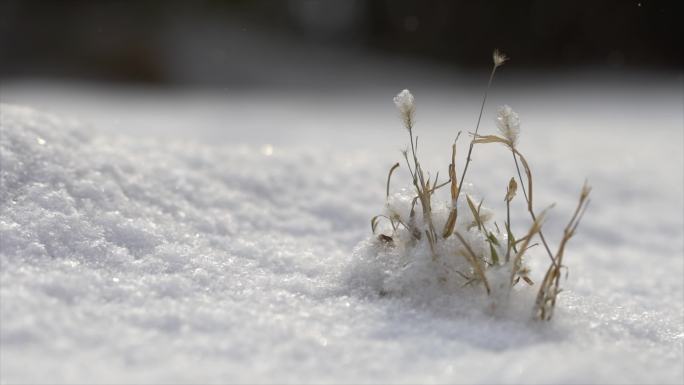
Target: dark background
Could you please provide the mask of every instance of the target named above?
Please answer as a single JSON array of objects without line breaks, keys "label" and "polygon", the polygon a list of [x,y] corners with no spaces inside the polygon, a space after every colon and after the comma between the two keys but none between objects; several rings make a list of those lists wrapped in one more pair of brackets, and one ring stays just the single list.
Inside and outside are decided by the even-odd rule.
[{"label": "dark background", "polygon": [[490,66],[489,56],[493,47],[499,47],[530,71],[592,69],[607,70],[682,71],[682,1],[392,1],[388,0],[336,1],[31,1],[3,0],[0,4],[0,80],[28,78],[73,79],[165,85],[192,85],[210,80],[223,84],[257,84],[271,72],[282,66],[303,68],[322,67],[334,62],[336,51],[353,52],[360,56],[387,55],[400,59],[432,62],[461,71],[478,70]]}]

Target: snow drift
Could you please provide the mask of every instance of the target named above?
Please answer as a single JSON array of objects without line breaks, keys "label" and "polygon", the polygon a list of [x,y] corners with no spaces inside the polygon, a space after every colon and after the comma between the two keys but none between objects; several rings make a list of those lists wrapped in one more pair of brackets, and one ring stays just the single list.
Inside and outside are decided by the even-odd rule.
[{"label": "snow drift", "polygon": [[[235,145],[211,146],[166,139],[152,140],[109,134],[70,120],[3,103],[0,108],[0,280],[0,375],[3,383],[68,382],[502,382],[627,382],[682,383],[682,278],[677,245],[617,244],[607,247],[605,234],[589,235],[568,264],[575,267],[552,324],[531,323],[528,317],[497,317],[462,306],[466,299],[443,295],[423,300],[398,296],[380,297],[368,293],[357,279],[376,274],[351,260],[351,247],[368,232],[368,219],[383,197],[372,181],[382,181],[384,170],[370,154],[359,156],[317,149],[262,152],[259,148]],[[596,218],[587,218],[588,229],[602,229],[602,216],[616,212],[598,205]],[[639,272],[647,255],[657,267]],[[679,222],[660,221],[670,232]],[[640,227],[642,237],[657,231],[649,227]],[[623,221],[623,226],[636,226],[639,222]]]}]

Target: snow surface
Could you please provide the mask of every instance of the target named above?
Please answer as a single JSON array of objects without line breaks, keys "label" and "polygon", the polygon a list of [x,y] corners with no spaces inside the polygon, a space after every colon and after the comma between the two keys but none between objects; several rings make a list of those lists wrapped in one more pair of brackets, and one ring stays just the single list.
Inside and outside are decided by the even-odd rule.
[{"label": "snow surface", "polygon": [[[684,383],[684,218],[684,173],[681,83],[645,90],[564,88],[502,89],[486,111],[485,133],[494,131],[493,105],[509,103],[520,113],[522,125],[520,144],[536,176],[538,208],[557,201],[545,230],[556,245],[585,177],[593,184],[593,202],[565,257],[570,271],[552,323],[531,322],[527,306],[517,313],[493,316],[459,296],[377,296],[359,281],[359,266],[352,258],[352,249],[370,233],[369,218],[382,211],[386,174],[406,140],[390,99],[399,90],[377,90],[362,98],[353,93],[334,96],[302,94],[225,95],[192,93],[166,97],[143,92],[37,85],[3,86],[2,102],[34,105],[59,115],[8,104],[0,105],[0,342],[0,379],[3,383],[362,382],[423,383]],[[471,94],[416,87],[417,129],[426,168],[445,171],[455,130],[472,126],[479,99]],[[504,188],[513,171],[502,148],[478,148],[469,175],[480,175],[476,186],[494,210],[501,210]],[[533,280],[538,281],[547,263],[539,249],[531,261]],[[408,180],[400,169],[394,183],[400,186]]]}]

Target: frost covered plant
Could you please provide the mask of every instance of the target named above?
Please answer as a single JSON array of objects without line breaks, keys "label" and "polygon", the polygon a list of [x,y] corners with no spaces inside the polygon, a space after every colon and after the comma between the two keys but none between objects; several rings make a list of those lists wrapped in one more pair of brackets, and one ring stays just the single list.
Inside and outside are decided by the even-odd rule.
[{"label": "frost covered plant", "polygon": [[406,128],[410,130],[412,126],[414,111],[415,111],[414,98],[410,91],[405,89],[395,96],[393,100],[400,113],[402,119]]},{"label": "frost covered plant", "polygon": [[[448,180],[439,184],[439,172],[432,177],[423,170],[418,155],[418,138],[414,136],[415,99],[409,90],[403,90],[393,99],[407,132],[410,145],[402,153],[411,181],[411,187],[392,194],[390,190],[392,174],[400,167],[400,162],[392,166],[387,177],[385,212],[371,219],[371,227],[374,237],[357,249],[356,254],[381,262],[378,274],[383,277],[381,282],[375,283],[382,294],[398,293],[438,286],[456,293],[465,286],[481,287],[488,297],[493,298],[495,304],[508,299],[512,288],[521,282],[533,286],[529,268],[525,262],[525,258],[535,239],[539,237],[549,258],[550,264],[538,289],[534,307],[534,317],[541,320],[550,320],[560,291],[560,280],[565,248],[569,239],[573,237],[589,202],[590,189],[585,182],[580,194],[579,202],[555,252],[551,248],[542,230],[547,209],[537,214],[534,208],[532,174],[527,160],[517,149],[520,132],[520,120],[518,114],[509,106],[500,107],[495,120],[499,135],[479,135],[479,128],[489,89],[497,69],[509,59],[497,49],[493,55],[493,66],[461,174],[457,175],[456,151],[457,135],[451,147],[451,159],[448,169]],[[465,190],[469,187],[464,184],[475,144],[500,143],[511,153],[518,174],[508,181],[503,199],[506,205],[505,219],[502,226],[493,220],[495,214]],[[531,222],[529,229],[523,234],[514,234],[511,227],[511,206],[518,196],[519,185]],[[435,195],[438,190],[448,186],[448,199],[442,201]],[[381,223],[386,223],[385,231],[381,231]]]},{"label": "frost covered plant", "polygon": [[520,130],[519,115],[507,105],[504,106],[499,108],[496,120],[496,124],[499,131],[503,137],[508,140],[512,147],[516,146]]}]

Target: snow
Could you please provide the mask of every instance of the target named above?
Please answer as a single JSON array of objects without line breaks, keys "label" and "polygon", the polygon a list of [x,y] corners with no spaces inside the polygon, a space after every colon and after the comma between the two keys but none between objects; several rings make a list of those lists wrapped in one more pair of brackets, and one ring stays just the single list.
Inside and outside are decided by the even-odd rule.
[{"label": "snow", "polygon": [[[495,132],[494,106],[509,102],[521,115],[520,147],[535,173],[538,208],[556,201],[546,226],[553,245],[557,244],[585,176],[594,187],[592,204],[565,257],[570,269],[552,322],[531,322],[524,292],[508,312],[492,314],[476,304],[481,297],[429,292],[380,296],[367,288],[379,274],[351,257],[370,234],[370,217],[382,211],[386,174],[406,140],[391,99],[397,89],[333,95],[189,92],[166,97],[152,92],[41,84],[4,84],[0,112],[0,322],[0,380],[4,383],[364,382],[420,383],[682,383],[684,379],[684,236],[684,169],[681,90],[668,79],[649,89],[571,85],[526,88],[502,87],[485,110],[483,134]],[[446,171],[455,130],[472,126],[479,98],[469,90],[438,89],[411,85],[416,99],[416,126],[426,169]],[[469,175],[482,175],[473,191],[496,211],[502,209],[505,187],[512,174],[505,151],[491,146],[476,149]],[[529,261],[535,283],[548,264],[538,249]],[[406,186],[406,171],[399,169],[392,183]]]},{"label": "snow", "polygon": [[[353,288],[366,291],[366,295],[383,296],[387,295],[413,298],[418,303],[432,302],[438,297],[459,298],[459,302],[450,306],[465,308],[476,307],[476,311],[511,317],[510,309],[527,319],[531,318],[534,301],[533,291],[528,288],[509,290],[514,258],[507,263],[502,259],[506,254],[507,237],[496,230],[492,217],[492,212],[485,206],[480,206],[480,214],[483,222],[483,232],[474,225],[476,219],[463,198],[458,204],[459,215],[453,230],[463,238],[481,266],[493,265],[484,271],[488,283],[487,290],[491,290],[489,297],[483,295],[485,288],[481,281],[470,282],[463,275],[479,279],[473,267],[463,255],[463,244],[455,234],[443,241],[441,235],[451,211],[450,195],[448,204],[443,190],[436,191],[432,198],[431,219],[439,234],[432,248],[427,238],[428,226],[423,220],[420,207],[416,208],[417,213],[413,223],[409,220],[415,189],[404,188],[389,197],[383,215],[376,227],[376,233],[391,236],[391,244],[379,239],[377,235],[370,236],[355,248],[350,265],[345,277]],[[401,225],[394,231],[386,218],[403,218],[401,222],[414,227],[418,233],[423,235],[419,240],[415,239],[411,231]],[[501,257],[500,264],[494,262],[484,231],[497,240],[498,244],[492,246]],[[463,185],[464,194],[471,196],[472,186]],[[521,270],[526,266],[524,257],[517,270]]]}]

